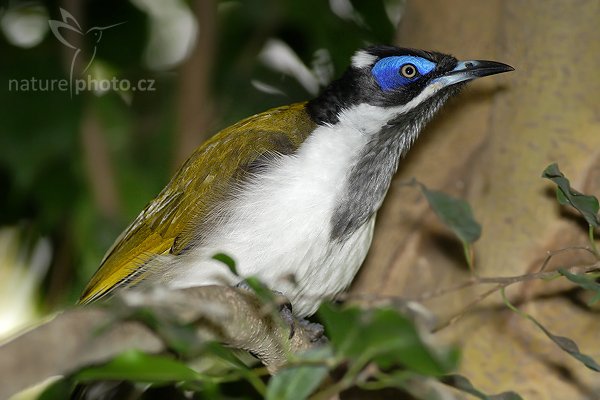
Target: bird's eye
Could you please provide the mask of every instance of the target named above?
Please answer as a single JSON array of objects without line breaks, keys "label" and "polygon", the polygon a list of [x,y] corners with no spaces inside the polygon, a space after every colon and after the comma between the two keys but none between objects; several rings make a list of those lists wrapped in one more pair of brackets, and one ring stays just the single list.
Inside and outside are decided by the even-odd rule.
[{"label": "bird's eye", "polygon": [[408,78],[410,79],[415,77],[418,73],[417,69],[414,65],[409,63],[410,64],[405,64],[401,67],[399,72],[403,77]]},{"label": "bird's eye", "polygon": [[403,55],[399,56],[393,56],[385,57],[376,62],[372,69],[372,74],[382,90],[387,91],[395,90],[412,84],[417,79],[422,76],[427,76],[435,69],[436,65],[433,61],[421,57],[409,55]]}]

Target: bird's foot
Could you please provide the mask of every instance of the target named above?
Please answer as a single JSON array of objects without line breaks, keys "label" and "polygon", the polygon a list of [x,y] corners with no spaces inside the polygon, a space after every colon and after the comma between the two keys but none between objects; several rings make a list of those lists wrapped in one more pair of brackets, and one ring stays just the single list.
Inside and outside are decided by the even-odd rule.
[{"label": "bird's foot", "polygon": [[299,321],[299,323],[308,334],[309,338],[312,343],[327,343],[327,338],[324,334],[324,326],[318,323],[312,322],[304,318]]},{"label": "bird's foot", "polygon": [[[293,315],[292,306],[283,293],[279,292],[280,291],[270,290],[274,295],[284,300],[279,306],[279,314],[282,320],[288,325],[290,330],[289,339],[293,337],[295,333],[295,319]],[[253,292],[252,288],[245,280],[238,282],[235,287],[248,291]]]},{"label": "bird's foot", "polygon": [[[324,329],[323,325],[308,320],[304,318],[294,318],[292,304],[288,302],[280,306],[279,313],[282,319],[290,328],[289,339],[292,339],[296,331],[296,325],[299,325],[308,336],[309,340],[313,343],[324,343],[328,340],[324,335]],[[282,294],[278,293],[276,294],[280,295]]]},{"label": "bird's foot", "polygon": [[[279,314],[284,323],[288,326],[290,331],[289,335],[289,339],[292,339],[296,331],[296,324],[300,325],[304,331],[308,334],[310,341],[314,343],[323,343],[327,340],[324,334],[324,328],[321,324],[308,321],[307,319],[302,318],[296,319],[293,314],[293,310],[292,305],[282,293],[278,291],[272,290],[273,293],[278,297],[285,299],[287,300],[279,305]],[[250,291],[253,289],[244,281],[240,281],[235,287]]]},{"label": "bird's foot", "polygon": [[[296,325],[296,321],[293,314],[292,306],[290,302],[286,302],[280,306],[279,310],[279,314],[284,323],[288,325],[290,331],[288,339],[292,339],[295,333]],[[274,292],[278,295],[282,294],[278,292]]]}]

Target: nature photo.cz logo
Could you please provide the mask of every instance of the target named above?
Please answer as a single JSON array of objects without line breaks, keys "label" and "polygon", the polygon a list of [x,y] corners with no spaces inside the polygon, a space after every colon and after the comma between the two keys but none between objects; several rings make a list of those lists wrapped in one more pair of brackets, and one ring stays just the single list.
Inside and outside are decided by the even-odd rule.
[{"label": "nature photo.cz logo", "polygon": [[[60,7],[62,20],[48,20],[49,27],[54,36],[64,45],[73,50],[73,54],[70,65],[69,74],[69,79],[40,79],[33,77],[26,79],[9,79],[9,91],[69,91],[71,97],[85,91],[105,92],[110,91],[154,91],[154,79],[141,79],[133,83],[127,79],[120,79],[115,76],[111,78],[99,78],[86,74],[92,65],[103,36],[103,32],[126,23],[122,22],[102,27],[94,27],[84,30],[71,13]],[[90,44],[91,50],[84,52],[82,48],[84,44]]]}]

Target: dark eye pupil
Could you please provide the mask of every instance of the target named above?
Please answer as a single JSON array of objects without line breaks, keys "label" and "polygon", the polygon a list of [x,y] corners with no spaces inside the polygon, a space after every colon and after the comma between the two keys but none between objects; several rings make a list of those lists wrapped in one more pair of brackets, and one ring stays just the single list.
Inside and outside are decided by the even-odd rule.
[{"label": "dark eye pupil", "polygon": [[409,78],[413,78],[417,74],[416,69],[413,65],[409,64],[407,65],[405,65],[401,68],[400,73],[405,77]]}]

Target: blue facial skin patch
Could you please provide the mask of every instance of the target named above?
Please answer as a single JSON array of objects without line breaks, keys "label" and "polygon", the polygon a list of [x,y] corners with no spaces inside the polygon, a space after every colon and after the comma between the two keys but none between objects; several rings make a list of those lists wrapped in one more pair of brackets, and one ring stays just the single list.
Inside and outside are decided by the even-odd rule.
[{"label": "blue facial skin patch", "polygon": [[[436,64],[429,60],[415,56],[390,56],[380,60],[372,67],[372,74],[383,91],[388,91],[393,90],[410,83],[417,79],[422,75],[425,75],[434,70]],[[405,78],[400,72],[401,67],[406,64],[413,64],[419,73],[413,78]]]}]

